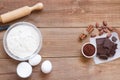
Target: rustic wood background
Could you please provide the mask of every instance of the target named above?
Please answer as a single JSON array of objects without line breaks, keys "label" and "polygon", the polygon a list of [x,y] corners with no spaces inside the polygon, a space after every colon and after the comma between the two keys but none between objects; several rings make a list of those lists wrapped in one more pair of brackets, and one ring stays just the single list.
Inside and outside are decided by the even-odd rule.
[{"label": "rustic wood background", "polygon": [[[120,80],[120,69],[119,71],[120,63],[120,59],[115,60],[111,62],[97,65],[94,64],[93,60],[89,60],[84,58],[81,54],[80,49],[83,43],[89,41],[89,37],[81,43],[78,40],[80,33],[90,24],[95,24],[96,22],[100,22],[100,24],[103,20],[108,21],[109,25],[116,27],[119,29],[120,23],[120,0],[0,0],[0,14],[10,11],[23,6],[27,5],[31,6],[38,2],[43,2],[44,4],[44,9],[45,10],[32,12],[32,14],[23,18],[20,19],[7,24],[12,24],[16,22],[23,21],[27,21],[32,23],[38,27],[41,31],[43,36],[43,44],[42,49],[39,54],[43,57],[43,61],[47,59],[48,59],[52,62],[53,66],[53,70],[50,74],[46,75],[41,72],[40,70],[40,66],[41,64],[33,68],[33,71],[32,76],[24,80]],[[1,32],[0,33],[0,80],[23,80],[17,76],[16,73],[16,67],[19,62],[12,59],[8,56],[7,55],[3,48],[3,41],[2,41],[5,31]]]}]

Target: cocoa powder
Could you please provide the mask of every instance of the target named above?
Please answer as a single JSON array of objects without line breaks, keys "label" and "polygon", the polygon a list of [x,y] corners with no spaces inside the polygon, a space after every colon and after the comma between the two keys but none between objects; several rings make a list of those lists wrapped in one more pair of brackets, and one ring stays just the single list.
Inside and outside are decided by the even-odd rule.
[{"label": "cocoa powder", "polygon": [[95,51],[95,47],[91,44],[87,44],[83,47],[83,51],[86,56],[90,56],[94,55]]}]

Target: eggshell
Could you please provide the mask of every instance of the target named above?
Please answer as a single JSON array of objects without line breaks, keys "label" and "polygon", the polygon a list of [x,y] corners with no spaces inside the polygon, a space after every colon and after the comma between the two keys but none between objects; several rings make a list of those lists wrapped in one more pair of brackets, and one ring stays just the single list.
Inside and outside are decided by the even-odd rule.
[{"label": "eggshell", "polygon": [[30,76],[32,72],[32,67],[29,63],[25,62],[22,62],[18,64],[17,69],[17,75],[22,78],[26,78]]},{"label": "eggshell", "polygon": [[42,59],[40,55],[37,55],[32,58],[28,60],[29,64],[32,64],[30,65],[34,66],[38,65],[41,61],[41,59]]},{"label": "eggshell", "polygon": [[48,60],[47,60],[43,62],[41,66],[41,71],[46,74],[50,73],[52,70],[52,65],[50,61]]}]

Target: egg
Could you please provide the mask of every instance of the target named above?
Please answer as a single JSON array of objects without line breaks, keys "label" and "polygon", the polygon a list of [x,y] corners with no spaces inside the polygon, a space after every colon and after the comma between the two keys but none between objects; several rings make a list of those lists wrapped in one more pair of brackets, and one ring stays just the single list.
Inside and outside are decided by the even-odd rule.
[{"label": "egg", "polygon": [[34,56],[32,59],[31,57],[28,61],[30,65],[31,64],[33,66],[34,66],[38,65],[41,61],[42,57],[39,55]]},{"label": "egg", "polygon": [[43,62],[41,66],[41,71],[46,74],[50,73],[52,70],[52,65],[50,61],[48,60],[47,60]]},{"label": "egg", "polygon": [[18,64],[17,69],[17,75],[22,78],[26,78],[30,76],[32,73],[32,66],[27,62],[22,62]]}]

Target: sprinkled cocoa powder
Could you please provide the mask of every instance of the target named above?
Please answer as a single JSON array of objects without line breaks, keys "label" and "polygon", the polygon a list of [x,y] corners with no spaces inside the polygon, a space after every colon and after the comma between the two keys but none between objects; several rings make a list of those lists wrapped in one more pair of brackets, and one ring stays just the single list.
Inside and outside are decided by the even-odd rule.
[{"label": "sprinkled cocoa powder", "polygon": [[95,47],[91,44],[87,44],[83,47],[83,51],[86,56],[90,56],[94,55],[95,51]]}]

